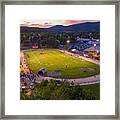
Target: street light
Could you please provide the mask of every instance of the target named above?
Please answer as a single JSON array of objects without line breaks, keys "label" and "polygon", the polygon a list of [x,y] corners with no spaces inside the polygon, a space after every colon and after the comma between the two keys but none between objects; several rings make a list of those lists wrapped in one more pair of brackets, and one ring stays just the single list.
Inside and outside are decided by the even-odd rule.
[{"label": "street light", "polygon": [[98,53],[99,53],[98,49],[97,52]]},{"label": "street light", "polygon": [[67,40],[68,45],[70,42],[70,40]]},{"label": "street light", "polygon": [[94,44],[94,48],[96,45],[97,44]]}]

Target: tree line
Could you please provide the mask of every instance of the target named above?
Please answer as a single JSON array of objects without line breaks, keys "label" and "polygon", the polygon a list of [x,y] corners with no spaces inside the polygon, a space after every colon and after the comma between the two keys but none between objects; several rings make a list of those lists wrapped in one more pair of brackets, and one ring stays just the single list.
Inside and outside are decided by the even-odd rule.
[{"label": "tree line", "polygon": [[100,98],[100,84],[97,84],[85,86],[81,86],[77,85],[76,86],[72,85],[71,87],[70,83],[66,82],[61,82],[60,84],[56,84],[58,83],[54,81],[49,81],[45,80],[47,81],[42,81],[39,85],[38,83],[32,91],[31,89],[31,94],[29,95],[26,94],[26,91],[22,91],[20,94],[20,99],[25,100],[99,100]]}]

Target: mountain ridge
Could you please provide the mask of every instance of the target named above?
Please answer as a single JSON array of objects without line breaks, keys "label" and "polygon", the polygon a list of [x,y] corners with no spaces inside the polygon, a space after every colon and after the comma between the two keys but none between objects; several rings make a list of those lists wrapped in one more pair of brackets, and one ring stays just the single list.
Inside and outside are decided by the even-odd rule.
[{"label": "mountain ridge", "polygon": [[93,31],[100,32],[100,22],[87,22],[85,23],[80,23],[66,26],[62,25],[57,25],[47,28],[42,28],[34,27],[20,26],[20,32],[73,32],[88,31]]}]

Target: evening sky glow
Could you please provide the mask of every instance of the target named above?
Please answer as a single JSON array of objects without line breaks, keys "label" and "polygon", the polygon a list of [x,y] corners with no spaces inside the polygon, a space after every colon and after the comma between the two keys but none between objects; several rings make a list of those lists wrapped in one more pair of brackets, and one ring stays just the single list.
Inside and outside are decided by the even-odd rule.
[{"label": "evening sky glow", "polygon": [[62,25],[66,26],[79,23],[92,22],[98,22],[98,20],[23,20],[20,22],[20,26],[34,27],[43,28],[47,28],[57,25]]}]

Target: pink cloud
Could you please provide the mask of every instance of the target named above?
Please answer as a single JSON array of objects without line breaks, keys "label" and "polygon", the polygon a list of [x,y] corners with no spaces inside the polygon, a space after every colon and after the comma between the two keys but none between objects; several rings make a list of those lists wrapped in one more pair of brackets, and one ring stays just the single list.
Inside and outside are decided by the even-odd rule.
[{"label": "pink cloud", "polygon": [[35,27],[42,28],[47,28],[51,27],[55,25],[60,25],[58,24],[63,25],[70,25],[79,23],[92,22],[96,22],[99,20],[52,20],[48,21],[47,19],[47,22],[43,23],[43,21],[36,21],[32,22],[31,20],[31,22],[27,21],[24,20],[20,25],[21,26]]},{"label": "pink cloud", "polygon": [[64,24],[68,25],[71,24],[75,24],[80,22],[80,20],[66,20],[65,19]]},{"label": "pink cloud", "polygon": [[30,24],[29,27],[36,27],[43,28],[47,28],[51,26],[52,25],[44,24]]}]

